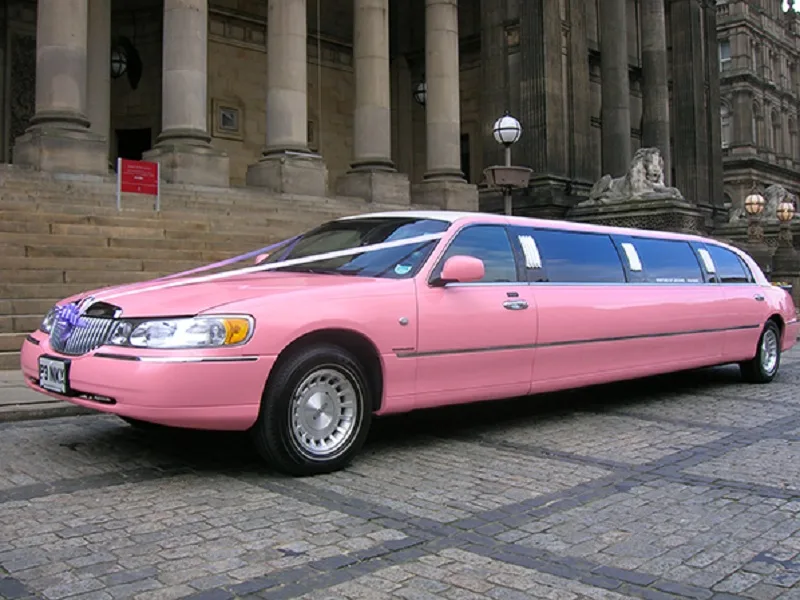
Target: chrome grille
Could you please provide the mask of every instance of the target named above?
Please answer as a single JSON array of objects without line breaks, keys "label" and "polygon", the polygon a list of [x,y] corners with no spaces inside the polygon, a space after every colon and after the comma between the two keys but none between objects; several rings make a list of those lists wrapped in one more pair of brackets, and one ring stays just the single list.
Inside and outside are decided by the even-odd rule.
[{"label": "chrome grille", "polygon": [[64,340],[65,326],[57,320],[53,328],[50,339],[50,346],[59,353],[70,355],[80,355],[85,354],[105,344],[111,334],[116,321],[109,318],[91,317],[83,316],[81,319],[82,327],[75,327],[69,336]]}]

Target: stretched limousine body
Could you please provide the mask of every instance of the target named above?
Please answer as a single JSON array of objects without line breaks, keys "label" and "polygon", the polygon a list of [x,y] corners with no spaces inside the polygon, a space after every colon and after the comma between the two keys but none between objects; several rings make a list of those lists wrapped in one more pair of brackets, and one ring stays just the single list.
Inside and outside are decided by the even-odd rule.
[{"label": "stretched limousine body", "polygon": [[343,468],[358,453],[374,416],[437,406],[521,396],[719,364],[738,363],[745,380],[771,382],[779,369],[781,353],[796,343],[798,323],[790,294],[770,284],[749,255],[713,240],[688,235],[473,213],[424,211],[379,213],[338,219],[300,236],[231,260],[258,259],[244,268],[224,271],[222,264],[153,281],[92,291],[61,301],[25,341],[20,364],[30,388],[77,404],[120,416],[134,425],[146,422],[178,427],[250,431],[262,456],[285,473],[312,474]]}]

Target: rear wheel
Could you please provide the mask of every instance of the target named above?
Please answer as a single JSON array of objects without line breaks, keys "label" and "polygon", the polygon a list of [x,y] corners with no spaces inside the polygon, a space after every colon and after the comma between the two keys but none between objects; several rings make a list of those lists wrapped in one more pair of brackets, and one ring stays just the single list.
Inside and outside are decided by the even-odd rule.
[{"label": "rear wheel", "polygon": [[767,383],[773,380],[779,369],[781,356],[781,336],[779,327],[774,321],[768,320],[764,328],[758,343],[756,356],[751,360],[740,364],[740,370],[744,379],[752,383]]},{"label": "rear wheel", "polygon": [[259,418],[251,432],[258,453],[280,471],[293,475],[311,475],[335,471],[346,467],[361,449],[368,433],[371,422],[371,392],[363,368],[355,357],[342,348],[329,344],[321,344],[301,349],[280,364],[277,371],[271,378],[263,397]]}]

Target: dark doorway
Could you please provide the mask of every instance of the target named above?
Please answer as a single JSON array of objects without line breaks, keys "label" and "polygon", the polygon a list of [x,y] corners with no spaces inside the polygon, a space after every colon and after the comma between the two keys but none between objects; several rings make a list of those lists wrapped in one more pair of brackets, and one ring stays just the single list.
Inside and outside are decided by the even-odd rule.
[{"label": "dark doorway", "polygon": [[133,160],[141,160],[144,152],[151,149],[152,145],[152,136],[150,127],[141,129],[116,129],[117,143],[117,157]]},{"label": "dark doorway", "polygon": [[460,142],[461,152],[461,169],[467,182],[471,182],[471,172],[470,167],[471,163],[470,142],[469,134],[462,134]]}]

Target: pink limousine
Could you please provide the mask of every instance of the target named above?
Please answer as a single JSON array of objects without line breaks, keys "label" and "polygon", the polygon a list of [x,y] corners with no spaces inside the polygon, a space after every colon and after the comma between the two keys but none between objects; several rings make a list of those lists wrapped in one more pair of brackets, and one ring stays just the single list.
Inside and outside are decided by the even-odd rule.
[{"label": "pink limousine", "polygon": [[345,467],[361,449],[373,417],[430,407],[521,396],[707,366],[737,362],[746,381],[770,382],[778,371],[782,352],[795,345],[799,324],[790,294],[770,284],[749,255],[711,239],[679,234],[474,213],[423,211],[378,213],[338,219],[289,240],[220,263],[152,281],[91,291],[59,302],[24,343],[20,363],[28,385],[39,392],[124,418],[133,425],[149,423],[188,428],[249,431],[261,455],[279,470],[297,475],[327,472]]}]

